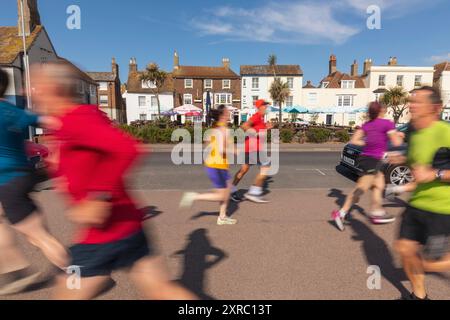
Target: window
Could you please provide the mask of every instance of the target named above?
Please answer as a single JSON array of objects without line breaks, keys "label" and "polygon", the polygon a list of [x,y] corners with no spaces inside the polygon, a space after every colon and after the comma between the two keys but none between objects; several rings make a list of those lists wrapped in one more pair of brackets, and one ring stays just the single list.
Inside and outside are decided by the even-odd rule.
[{"label": "window", "polygon": [[90,94],[93,96],[97,95],[96,94],[96,86],[92,85],[90,85]]},{"label": "window", "polygon": [[140,114],[139,116],[139,120],[144,121],[148,120],[147,119],[147,114]]},{"label": "window", "polygon": [[152,96],[151,99],[151,105],[152,109],[153,107],[157,107],[157,105],[158,105],[156,96]]},{"label": "window", "polygon": [[243,101],[242,101],[245,106],[247,103],[247,96],[244,95],[243,97]]},{"label": "window", "polygon": [[104,90],[104,91],[108,90],[108,86],[107,82],[100,82],[99,85],[99,90]]},{"label": "window", "polygon": [[354,96],[352,95],[338,95],[338,101],[337,105],[340,107],[352,107],[353,105]]},{"label": "window", "polygon": [[152,81],[144,81],[143,79],[142,84],[142,88],[148,88],[155,89],[156,87],[155,83]]},{"label": "window", "polygon": [[226,104],[230,105],[232,102],[232,94],[226,93],[222,93],[218,94],[215,94],[215,104]]},{"label": "window", "polygon": [[343,80],[341,83],[341,88],[346,89],[353,89],[355,86],[355,81],[353,80]]},{"label": "window", "polygon": [[422,76],[420,75],[416,75],[415,78],[415,87],[420,87],[422,84]]},{"label": "window", "polygon": [[243,88],[246,88],[247,87],[246,83],[246,79],[244,79],[242,80]]},{"label": "window", "polygon": [[252,78],[252,89],[259,89],[259,78]]},{"label": "window", "polygon": [[322,88],[328,88],[329,84],[329,82],[323,82],[322,84]]},{"label": "window", "polygon": [[255,105],[256,101],[259,100],[259,96],[252,96],[252,104]]},{"label": "window", "polygon": [[230,89],[231,87],[231,80],[223,80],[222,83],[222,88],[225,89]]},{"label": "window", "polygon": [[292,107],[293,105],[293,96],[289,96],[288,98],[287,96],[286,102],[286,106],[288,107]]},{"label": "window", "polygon": [[385,82],[386,76],[384,75],[379,75],[378,85],[380,86],[384,86],[386,85]]},{"label": "window", "polygon": [[294,78],[287,78],[287,83],[289,87],[289,89],[293,89],[294,87]]},{"label": "window", "polygon": [[80,93],[84,93],[84,82],[82,81],[78,81],[78,92]]},{"label": "window", "polygon": [[100,105],[103,106],[107,106],[108,104],[108,96],[106,95],[100,95]]},{"label": "window", "polygon": [[398,75],[397,78],[396,85],[400,87],[403,87],[403,82],[404,76],[402,75]]},{"label": "window", "polygon": [[206,79],[204,82],[204,88],[207,89],[212,89],[213,87],[213,80],[210,79]]},{"label": "window", "polygon": [[139,95],[138,100],[139,107],[145,107],[146,105],[146,97],[144,96],[140,96]]},{"label": "window", "polygon": [[307,97],[307,101],[308,105],[313,105],[317,103],[317,93],[313,92],[315,93],[308,93]]},{"label": "window", "polygon": [[193,80],[191,79],[186,79],[184,80],[185,88],[193,88]]},{"label": "window", "polygon": [[192,94],[184,94],[183,97],[183,103],[186,104],[193,104],[193,101]]}]

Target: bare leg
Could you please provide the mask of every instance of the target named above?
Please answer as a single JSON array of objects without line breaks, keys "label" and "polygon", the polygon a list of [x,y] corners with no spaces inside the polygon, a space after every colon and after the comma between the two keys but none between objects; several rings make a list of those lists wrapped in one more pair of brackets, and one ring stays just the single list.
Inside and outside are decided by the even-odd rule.
[{"label": "bare leg", "polygon": [[215,189],[215,191],[211,193],[207,193],[199,194],[195,196],[194,201],[202,201],[219,202],[223,202],[227,199],[228,189]]},{"label": "bare leg", "polygon": [[19,223],[13,226],[14,229],[25,235],[31,244],[39,248],[50,261],[57,266],[62,269],[68,266],[69,260],[68,254],[63,245],[50,234],[46,229],[43,217],[40,213],[35,212]]},{"label": "bare leg", "polygon": [[130,272],[130,277],[144,297],[145,298],[151,300],[196,300],[199,298],[186,289],[172,282],[166,269],[162,258],[158,257],[145,257],[135,263]]},{"label": "bare leg", "polygon": [[432,261],[424,260],[423,263],[424,270],[428,272],[446,272],[450,271],[450,254],[440,260],[436,261]]},{"label": "bare leg", "polygon": [[356,188],[348,195],[343,206],[342,205],[341,211],[348,213],[352,206],[360,201],[361,196],[371,187],[376,176],[372,175],[364,175],[358,179]]},{"label": "bare leg", "polygon": [[256,178],[254,185],[258,187],[263,187],[265,182],[267,178],[267,173],[270,168],[266,167],[261,167],[260,171]]},{"label": "bare leg", "polygon": [[243,164],[240,169],[236,174],[233,181],[233,185],[236,186],[239,184],[239,183],[247,173],[249,171],[250,167],[249,165],[245,164]]},{"label": "bare leg", "polygon": [[383,209],[383,191],[385,187],[385,179],[384,175],[380,172],[378,172],[375,177],[372,190],[372,197],[371,212],[380,211],[384,210]]},{"label": "bare leg", "polygon": [[110,278],[109,276],[101,276],[85,278],[81,278],[80,283],[79,289],[69,289],[67,283],[68,279],[71,275],[65,276],[59,276],[57,279],[57,283],[54,289],[53,294],[53,299],[58,300],[89,300],[93,299],[99,295],[105,288]]},{"label": "bare leg", "polygon": [[395,245],[397,252],[401,255],[404,270],[409,280],[410,280],[413,292],[417,297],[422,299],[426,297],[425,279],[424,270],[421,258],[418,256],[419,245],[418,243],[410,240],[402,239],[397,241],[396,246]]},{"label": "bare leg", "polygon": [[17,246],[15,236],[13,232],[3,219],[3,218],[0,214],[0,274],[7,273],[23,269],[29,266],[29,263],[23,254]]}]

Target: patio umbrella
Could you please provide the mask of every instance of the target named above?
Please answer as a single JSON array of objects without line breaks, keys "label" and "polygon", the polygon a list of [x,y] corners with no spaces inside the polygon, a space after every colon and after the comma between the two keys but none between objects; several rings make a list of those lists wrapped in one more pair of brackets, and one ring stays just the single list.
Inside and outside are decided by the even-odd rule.
[{"label": "patio umbrella", "polygon": [[177,113],[173,111],[173,109],[170,110],[166,111],[165,111],[161,113],[163,116],[167,116],[170,117],[176,115],[177,115]]},{"label": "patio umbrella", "polygon": [[188,112],[184,114],[184,116],[189,117],[194,117],[201,116],[201,112],[193,111],[192,112]]},{"label": "patio umbrella", "polygon": [[185,115],[186,113],[193,112],[202,112],[202,109],[190,104],[185,104],[187,105],[183,105],[172,110],[176,113],[181,115]]},{"label": "patio umbrella", "polygon": [[289,113],[292,114],[304,113],[308,113],[308,109],[307,109],[304,107],[299,106],[296,106],[292,107],[288,107],[283,110],[283,112]]}]

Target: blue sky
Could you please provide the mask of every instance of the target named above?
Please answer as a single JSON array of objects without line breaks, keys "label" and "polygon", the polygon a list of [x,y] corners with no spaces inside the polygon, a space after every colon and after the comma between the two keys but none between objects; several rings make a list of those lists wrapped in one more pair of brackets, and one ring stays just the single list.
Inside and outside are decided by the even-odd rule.
[{"label": "blue sky", "polygon": [[[349,72],[351,63],[357,58],[361,71],[364,58],[372,58],[376,64],[386,64],[390,56],[398,56],[399,64],[412,65],[430,65],[446,59],[450,61],[450,0],[352,0],[326,1],[283,0],[279,1],[257,0],[214,0],[167,1],[145,0],[38,0],[41,18],[59,55],[69,59],[88,71],[110,71],[111,56],[115,56],[121,68],[121,81],[126,82],[129,57],[136,57],[140,70],[149,62],[157,62],[163,69],[172,70],[173,50],[179,51],[181,65],[220,65],[222,57],[230,58],[234,71],[239,72],[240,64],[265,64],[269,54],[276,53],[279,64],[300,64],[304,71],[306,80],[312,80],[315,84],[327,74],[329,54],[337,54],[339,71]],[[0,25],[15,25],[17,21],[16,0],[2,0],[2,9],[0,13]],[[366,26],[367,15],[366,10],[370,4],[377,4],[381,10],[381,30],[369,30]],[[67,7],[74,4],[81,8],[81,30],[70,30],[66,29]]]}]

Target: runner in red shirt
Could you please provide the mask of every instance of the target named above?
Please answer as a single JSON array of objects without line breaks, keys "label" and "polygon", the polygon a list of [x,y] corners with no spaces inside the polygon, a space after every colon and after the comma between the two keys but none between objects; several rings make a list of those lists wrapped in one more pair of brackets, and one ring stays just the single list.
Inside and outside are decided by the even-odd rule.
[{"label": "runner in red shirt", "polygon": [[239,183],[249,170],[251,165],[256,165],[260,166],[260,171],[254,183],[244,197],[249,200],[258,203],[267,203],[268,201],[263,198],[263,187],[267,177],[267,173],[270,167],[270,162],[267,158],[266,138],[265,133],[272,128],[271,124],[266,123],[264,117],[269,103],[262,99],[256,101],[255,106],[258,110],[247,122],[242,125],[242,129],[251,135],[245,140],[245,162],[235,176],[233,182],[231,199],[238,203],[241,199],[237,192],[237,186]]},{"label": "runner in red shirt", "polygon": [[37,80],[34,86],[36,94],[34,101],[47,108],[48,113],[59,118],[62,126],[54,132],[58,147],[57,174],[64,182],[59,184],[70,203],[68,217],[77,227],[74,244],[70,249],[72,257],[72,270],[79,271],[81,278],[79,290],[67,288],[67,276],[60,276],[55,291],[55,299],[91,299],[98,295],[110,281],[111,272],[117,269],[127,268],[133,281],[148,299],[186,299],[195,298],[190,292],[172,283],[160,260],[155,254],[155,249],[149,242],[142,227],[143,213],[136,206],[127,193],[123,177],[138,156],[137,142],[112,125],[109,119],[95,105],[79,105],[75,102],[79,97],[77,91],[77,72],[65,63],[51,63],[33,69],[33,79]]}]

